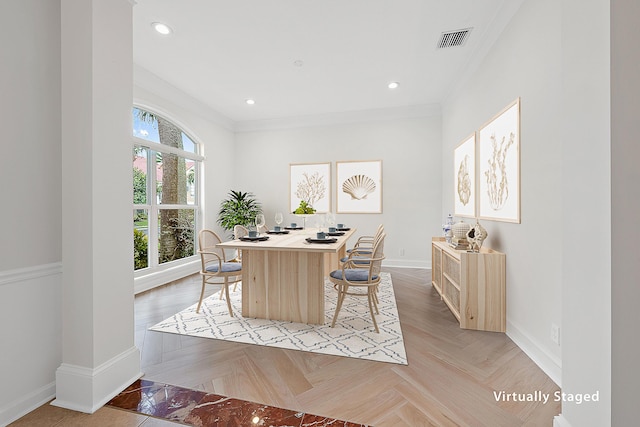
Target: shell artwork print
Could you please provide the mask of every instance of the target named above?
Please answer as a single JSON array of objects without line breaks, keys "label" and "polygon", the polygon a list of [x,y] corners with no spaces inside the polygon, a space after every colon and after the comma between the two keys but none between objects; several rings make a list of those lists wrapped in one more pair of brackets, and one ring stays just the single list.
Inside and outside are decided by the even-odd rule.
[{"label": "shell artwork print", "polygon": [[354,175],[345,180],[342,185],[342,191],[345,193],[350,195],[352,200],[362,200],[367,198],[367,196],[375,191],[376,187],[375,181],[371,178],[365,175],[362,174],[358,175]]},{"label": "shell artwork print", "polygon": [[465,155],[464,159],[460,163],[458,170],[458,185],[457,189],[458,197],[463,206],[466,206],[469,202],[471,195],[471,182],[468,165],[469,160],[469,156]]},{"label": "shell artwork print", "polygon": [[490,207],[496,211],[502,209],[509,196],[509,186],[506,169],[506,160],[507,152],[514,142],[515,138],[515,134],[511,132],[507,141],[504,135],[498,145],[494,132],[490,138],[493,150],[492,154],[488,161],[488,169],[484,172],[487,185],[487,191]]}]

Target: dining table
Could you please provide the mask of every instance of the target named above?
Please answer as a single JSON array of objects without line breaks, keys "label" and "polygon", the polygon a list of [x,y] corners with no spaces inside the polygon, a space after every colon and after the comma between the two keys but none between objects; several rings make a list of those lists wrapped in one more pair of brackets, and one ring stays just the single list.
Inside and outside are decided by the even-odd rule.
[{"label": "dining table", "polygon": [[224,249],[235,249],[241,251],[242,269],[242,316],[246,317],[288,321],[311,324],[325,324],[325,278],[331,271],[339,268],[339,260],[346,256],[346,242],[356,232],[356,228],[348,228],[340,231],[341,235],[335,236],[326,236],[329,240],[317,240],[317,229],[313,228],[283,230],[279,232],[270,231],[250,240],[248,237],[227,241],[216,245]]}]

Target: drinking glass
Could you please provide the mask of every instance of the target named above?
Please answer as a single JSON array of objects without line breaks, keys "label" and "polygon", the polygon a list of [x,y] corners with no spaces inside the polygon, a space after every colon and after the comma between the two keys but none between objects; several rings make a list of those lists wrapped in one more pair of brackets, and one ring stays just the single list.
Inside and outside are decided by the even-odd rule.
[{"label": "drinking glass", "polygon": [[265,224],[265,218],[263,214],[257,214],[255,219],[255,223],[258,234],[259,236],[260,234],[260,230]]},{"label": "drinking glass", "polygon": [[275,221],[277,226],[281,226],[280,225],[283,221],[283,216],[282,212],[277,212],[275,215]]}]

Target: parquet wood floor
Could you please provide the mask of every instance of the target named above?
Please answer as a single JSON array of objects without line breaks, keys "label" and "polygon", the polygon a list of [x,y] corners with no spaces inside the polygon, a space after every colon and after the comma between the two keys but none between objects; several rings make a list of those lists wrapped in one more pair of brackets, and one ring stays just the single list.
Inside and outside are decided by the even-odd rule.
[{"label": "parquet wood floor", "polygon": [[[462,330],[430,284],[430,270],[386,268],[392,276],[409,364],[405,366],[333,356],[148,331],[150,326],[197,302],[200,288],[199,276],[195,275],[136,296],[135,339],[142,355],[142,368],[146,379],[191,388],[299,411],[318,414],[375,426],[455,426],[530,427],[551,426],[553,417],[560,412],[560,404],[551,398],[547,403],[529,402],[497,401],[494,393],[553,393],[559,388],[503,333]],[[152,418],[132,425],[151,425]],[[214,294],[218,289],[211,285],[207,294]],[[110,425],[84,422],[93,426]]]}]

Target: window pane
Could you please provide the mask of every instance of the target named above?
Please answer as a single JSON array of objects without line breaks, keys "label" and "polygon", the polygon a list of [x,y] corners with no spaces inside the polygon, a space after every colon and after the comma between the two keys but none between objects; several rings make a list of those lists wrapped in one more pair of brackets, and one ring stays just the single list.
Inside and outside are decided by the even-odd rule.
[{"label": "window pane", "polygon": [[197,153],[196,148],[196,144],[184,133],[182,133],[182,135],[183,149],[188,152],[195,153]]},{"label": "window pane", "polygon": [[133,172],[133,204],[147,204],[148,199],[147,194],[148,185],[147,184],[149,178],[147,170],[147,149],[136,146],[134,149]]},{"label": "window pane", "polygon": [[144,209],[137,209],[133,211],[134,239],[134,270],[136,270],[148,267],[148,211]]},{"label": "window pane", "polygon": [[159,250],[158,259],[160,264],[194,255],[195,217],[195,209],[160,209],[158,217],[159,229]]},{"label": "window pane", "polygon": [[137,108],[133,108],[133,136],[154,142],[159,143],[160,141],[156,116],[143,110]]},{"label": "window pane", "polygon": [[193,205],[195,201],[195,162],[173,154],[163,153],[158,153],[157,182],[156,189],[157,191],[158,203],[166,205],[171,204],[188,204]]}]

